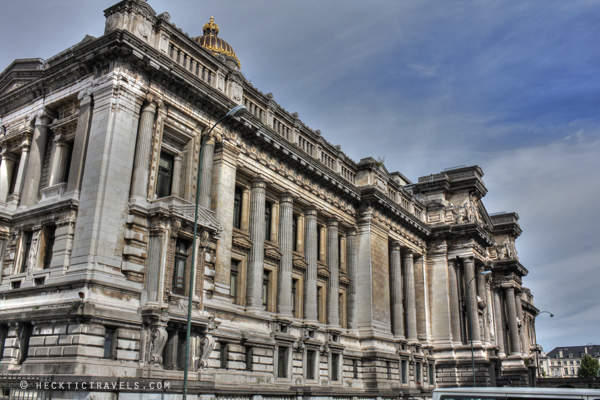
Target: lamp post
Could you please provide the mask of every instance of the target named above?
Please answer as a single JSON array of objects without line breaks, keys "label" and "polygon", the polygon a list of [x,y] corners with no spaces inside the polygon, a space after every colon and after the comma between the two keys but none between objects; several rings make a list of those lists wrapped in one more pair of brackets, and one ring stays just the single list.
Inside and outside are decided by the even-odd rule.
[{"label": "lamp post", "polygon": [[[540,385],[540,374],[539,369],[540,371],[541,357],[540,359],[541,354],[536,353],[536,360],[537,358],[536,365],[537,380],[538,388]],[[554,317],[554,314],[548,311],[540,311],[535,317],[539,316],[541,314],[545,313],[549,314],[551,318]],[[549,368],[548,367],[548,376],[550,372]]]},{"label": "lamp post", "polygon": [[187,394],[187,390],[189,363],[190,337],[191,326],[194,274],[197,248],[196,250],[198,216],[198,212],[200,193],[201,176],[202,154],[204,146],[211,134],[213,129],[223,120],[229,117],[238,117],[247,112],[247,107],[243,105],[238,105],[227,112],[227,114],[215,122],[201,143],[197,172],[197,178],[196,197],[194,223],[193,233],[192,258],[189,286],[187,323],[185,356],[183,394],[183,400],[186,400]]},{"label": "lamp post", "polygon": [[476,387],[476,375],[474,359],[473,337],[473,333],[471,327],[471,323],[470,300],[470,285],[473,281],[476,278],[480,275],[486,275],[491,274],[491,271],[483,271],[474,276],[468,283],[467,288],[467,312],[469,328],[472,361],[473,377],[473,387]]}]

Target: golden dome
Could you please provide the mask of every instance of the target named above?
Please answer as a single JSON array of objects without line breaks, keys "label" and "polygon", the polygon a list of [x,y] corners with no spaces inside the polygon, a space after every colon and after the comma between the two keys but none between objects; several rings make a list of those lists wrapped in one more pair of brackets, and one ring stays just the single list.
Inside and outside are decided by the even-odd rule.
[{"label": "golden dome", "polygon": [[210,21],[203,26],[203,35],[192,39],[203,47],[217,55],[215,53],[224,55],[233,58],[238,67],[241,68],[241,64],[232,47],[224,40],[218,37],[219,29],[218,25],[214,21],[214,17],[211,16]]}]

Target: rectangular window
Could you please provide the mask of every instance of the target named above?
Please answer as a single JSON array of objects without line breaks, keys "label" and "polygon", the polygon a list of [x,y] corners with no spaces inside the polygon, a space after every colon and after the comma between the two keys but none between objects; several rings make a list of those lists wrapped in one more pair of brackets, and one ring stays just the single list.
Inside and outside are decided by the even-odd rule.
[{"label": "rectangular window", "polygon": [[189,242],[185,240],[181,239],[177,239],[175,253],[175,259],[172,285],[174,293],[182,295],[185,294],[185,270],[187,258],[188,256]]},{"label": "rectangular window", "polygon": [[238,288],[239,264],[240,262],[236,260],[231,260],[230,279],[230,296],[233,300],[235,303],[237,296]]},{"label": "rectangular window", "polygon": [[325,260],[322,260],[321,251],[321,240],[322,238],[321,227],[317,225],[317,255],[318,261],[323,261]]},{"label": "rectangular window", "polygon": [[253,354],[252,347],[248,347],[250,346],[246,347],[245,348],[245,366],[246,371],[252,371],[252,362]]},{"label": "rectangular window", "polygon": [[220,368],[227,369],[228,367],[228,344],[226,343],[221,343],[220,346]]},{"label": "rectangular window", "polygon": [[401,380],[402,384],[407,384],[408,382],[408,361],[406,360],[402,360],[401,365]]},{"label": "rectangular window", "polygon": [[35,278],[34,280],[34,284],[35,286],[39,286],[44,285],[45,281],[45,277],[41,277],[39,278]]},{"label": "rectangular window", "polygon": [[11,282],[11,289],[19,289],[21,286],[21,281],[15,281]]},{"label": "rectangular window", "polygon": [[278,378],[287,378],[288,372],[288,348],[279,346],[278,349]]},{"label": "rectangular window", "polygon": [[268,310],[269,306],[269,299],[270,277],[270,271],[266,270],[264,270],[263,279],[262,293],[263,301],[263,308],[264,310]]},{"label": "rectangular window", "polygon": [[3,357],[5,345],[5,342],[8,335],[8,325],[0,325],[0,361]]},{"label": "rectangular window", "polygon": [[388,380],[391,379],[391,363],[388,361],[386,361],[386,365],[387,377]]},{"label": "rectangular window", "polygon": [[299,313],[297,297],[299,293],[298,288],[299,280],[297,279],[293,279],[292,282],[292,312],[293,316],[299,318],[298,312]]},{"label": "rectangular window", "polygon": [[49,226],[44,228],[45,245],[44,252],[44,256],[43,269],[47,269],[50,268],[50,264],[52,260],[53,250],[55,239],[56,226]]},{"label": "rectangular window", "polygon": [[353,378],[356,379],[358,378],[358,360],[354,359],[352,363],[353,369]]},{"label": "rectangular window", "polygon": [[159,163],[157,183],[156,190],[156,194],[157,198],[167,197],[171,195],[172,178],[173,170],[173,160],[174,160],[172,155],[161,152],[160,157]]},{"label": "rectangular window", "polygon": [[422,380],[422,370],[421,363],[416,363],[415,366],[415,379],[417,384],[421,384]]},{"label": "rectangular window", "polygon": [[340,326],[343,328],[347,328],[346,319],[346,310],[345,293],[340,293],[339,296],[339,314]]},{"label": "rectangular window", "polygon": [[271,240],[271,230],[272,214],[271,216],[272,208],[272,204],[266,200],[265,205],[265,240]]},{"label": "rectangular window", "polygon": [[18,173],[20,162],[21,161],[16,161],[15,163],[14,161],[13,169],[10,182],[8,194],[13,194],[15,189]]},{"label": "rectangular window", "polygon": [[340,354],[336,353],[332,353],[331,356],[331,380],[334,381],[339,381],[339,370]]},{"label": "rectangular window", "polygon": [[22,232],[21,254],[19,274],[20,273],[26,272],[27,268],[27,264],[31,247],[32,239],[32,232]]},{"label": "rectangular window", "polygon": [[20,339],[19,341],[21,345],[18,361],[17,365],[22,365],[26,359],[28,355],[29,344],[33,328],[32,323],[24,323],[19,335]]},{"label": "rectangular window", "polygon": [[429,364],[429,369],[428,380],[430,384],[431,385],[435,385],[435,368],[434,364]]},{"label": "rectangular window", "polygon": [[292,227],[293,237],[292,241],[293,251],[298,251],[298,216],[294,213],[292,220]]},{"label": "rectangular window", "polygon": [[317,352],[313,350],[308,350],[307,353],[306,374],[306,379],[309,380],[314,380],[316,375],[315,374],[316,366]]},{"label": "rectangular window", "polygon": [[317,320],[322,323],[324,323],[324,313],[322,312],[324,301],[323,292],[324,290],[322,286],[318,286],[317,291]]},{"label": "rectangular window", "polygon": [[235,186],[234,200],[233,221],[233,226],[238,229],[241,229],[241,223],[242,205],[242,201],[243,193],[241,187]]},{"label": "rectangular window", "polygon": [[104,341],[104,353],[103,358],[113,359],[114,357],[114,350],[116,347],[114,342],[115,340],[115,329],[110,328],[106,328],[105,330]]}]

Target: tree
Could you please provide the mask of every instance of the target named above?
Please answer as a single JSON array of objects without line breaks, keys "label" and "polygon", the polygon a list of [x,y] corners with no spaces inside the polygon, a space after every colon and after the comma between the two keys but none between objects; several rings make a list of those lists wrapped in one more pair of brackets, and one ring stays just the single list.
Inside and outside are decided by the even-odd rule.
[{"label": "tree", "polygon": [[586,354],[582,359],[580,367],[578,371],[578,377],[583,378],[590,378],[597,377],[600,366],[599,361],[591,356]]}]

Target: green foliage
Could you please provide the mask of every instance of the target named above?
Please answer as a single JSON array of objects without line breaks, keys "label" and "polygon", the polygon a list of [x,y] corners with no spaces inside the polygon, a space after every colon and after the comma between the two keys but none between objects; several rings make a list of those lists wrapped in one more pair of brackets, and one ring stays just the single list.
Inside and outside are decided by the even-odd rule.
[{"label": "green foliage", "polygon": [[581,365],[578,371],[578,377],[583,378],[590,378],[597,377],[600,366],[599,361],[589,355],[584,355],[581,362]]},{"label": "green foliage", "polygon": [[384,164],[386,157],[384,156],[382,157],[377,157],[377,161],[376,165],[380,167],[381,166]]},{"label": "green foliage", "polygon": [[545,379],[546,375],[546,371],[544,370],[542,371],[541,372],[542,377],[544,377]]}]

